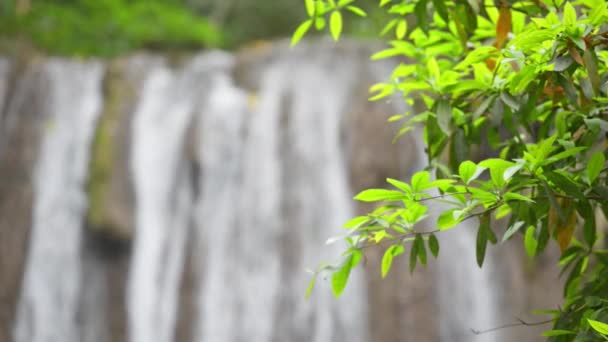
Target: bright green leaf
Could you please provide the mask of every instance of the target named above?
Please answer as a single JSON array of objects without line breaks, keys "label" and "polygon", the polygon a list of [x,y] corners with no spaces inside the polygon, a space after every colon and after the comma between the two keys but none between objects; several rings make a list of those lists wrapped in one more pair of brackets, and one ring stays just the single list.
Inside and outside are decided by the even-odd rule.
[{"label": "bright green leaf", "polygon": [[292,35],[291,45],[292,47],[296,45],[303,37],[313,24],[313,21],[314,20],[310,19],[305,21],[301,24],[298,27],[294,32],[293,37]]},{"label": "bright green leaf", "polygon": [[330,17],[330,31],[332,36],[334,40],[338,40],[342,31],[342,16],[341,12],[336,10],[337,11],[333,11]]},{"label": "bright green leaf", "polygon": [[589,324],[593,329],[601,334],[606,335],[608,335],[608,324],[596,320],[588,319],[587,320]]},{"label": "bright green leaf", "polygon": [[406,198],[405,194],[401,192],[393,190],[379,189],[368,189],[361,192],[354,197],[354,199],[360,201],[365,202],[386,201],[390,201],[401,200]]},{"label": "bright green leaf", "polygon": [[528,255],[531,257],[535,256],[538,243],[538,242],[535,237],[535,230],[536,230],[534,226],[529,226],[526,231],[524,239],[524,243],[525,249]]}]

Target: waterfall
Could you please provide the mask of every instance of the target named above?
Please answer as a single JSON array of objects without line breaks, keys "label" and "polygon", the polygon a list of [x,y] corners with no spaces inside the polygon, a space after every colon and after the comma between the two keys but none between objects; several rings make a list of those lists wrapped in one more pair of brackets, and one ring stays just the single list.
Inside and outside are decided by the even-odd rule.
[{"label": "waterfall", "polygon": [[[177,60],[156,58],[154,63],[140,63],[140,57],[125,57],[125,78],[138,77],[133,102],[123,106],[126,141],[114,144],[130,153],[124,162],[135,201],[117,201],[134,215],[133,236],[126,238],[130,248],[115,258],[130,266],[121,276],[127,285],[113,286],[106,254],[89,251],[86,218],[87,196],[85,192],[91,144],[104,100],[102,88],[105,67],[103,62],[71,62],[54,59],[38,63],[48,91],[36,101],[43,101],[40,147],[35,172],[31,231],[14,327],[14,342],[101,342],[123,337],[128,342],[343,342],[364,342],[373,340],[369,296],[362,267],[355,270],[341,299],[332,298],[328,279],[319,278],[314,293],[307,301],[304,296],[310,275],[305,270],[325,261],[337,261],[345,247],[339,244],[325,245],[327,238],[347,233],[340,226],[356,213],[352,199],[350,160],[358,152],[353,149],[351,123],[366,111],[403,113],[403,102],[368,104],[366,89],[370,83],[387,78],[391,63],[370,65],[368,48],[360,44],[334,46],[323,43],[304,43],[294,50],[279,43],[263,50],[243,53],[207,52]],[[506,323],[498,295],[504,286],[494,277],[502,262],[488,254],[483,271],[475,265],[475,229],[466,223],[442,235],[438,274],[433,275],[434,301],[406,302],[401,310],[415,312],[421,305],[439,307],[428,324],[444,342],[509,340],[506,333],[474,337],[470,329],[487,329]],[[0,158],[7,140],[6,134],[23,113],[11,113],[10,102],[29,100],[19,90],[8,92],[11,64],[0,61]],[[124,332],[110,332],[109,315],[124,295]],[[402,158],[408,169],[422,169],[423,151],[417,146],[412,155],[388,155],[382,160]],[[372,132],[366,139],[390,143],[390,134]],[[380,186],[385,185],[383,172],[370,176]],[[408,331],[395,326],[396,335],[408,340]],[[407,273],[406,267],[394,266],[393,272]],[[408,175],[390,173],[385,177],[404,178]],[[377,273],[380,265],[372,264],[369,269]],[[183,308],[186,297],[192,310]],[[394,291],[408,291],[407,287],[396,287]],[[185,278],[192,282],[184,290]]]},{"label": "waterfall", "polygon": [[84,188],[87,176],[87,166],[89,159],[89,150],[102,100],[100,86],[104,67],[99,63],[78,63],[53,60],[44,65],[44,72],[48,80],[48,97],[46,103],[44,134],[35,171],[33,220],[29,251],[18,309],[15,338],[19,342],[52,342],[80,340],[77,316],[81,289],[82,223],[87,203]]},{"label": "waterfall", "polygon": [[171,71],[165,66],[159,66],[150,72],[144,86],[134,117],[132,151],[133,159],[132,168],[136,199],[136,231],[129,283],[128,302],[130,329],[130,342],[167,342],[173,339],[177,310],[178,287],[183,266],[185,243],[191,219],[192,197],[191,186],[180,152],[184,144],[184,138],[196,100],[195,70],[186,69],[179,73]]}]

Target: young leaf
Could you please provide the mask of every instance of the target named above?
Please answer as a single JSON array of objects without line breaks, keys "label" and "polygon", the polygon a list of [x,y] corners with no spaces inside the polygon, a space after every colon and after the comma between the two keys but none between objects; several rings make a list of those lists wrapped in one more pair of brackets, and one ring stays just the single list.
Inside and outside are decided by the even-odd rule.
[{"label": "young leaf", "polygon": [[462,180],[465,184],[468,184],[475,173],[477,168],[477,165],[473,162],[468,160],[463,162],[459,165],[459,175]]},{"label": "young leaf", "polygon": [[538,243],[535,237],[535,230],[536,230],[534,226],[529,226],[526,231],[524,239],[524,243],[525,249],[528,255],[531,257],[535,256]]},{"label": "young leaf", "polygon": [[406,199],[405,194],[401,192],[393,190],[379,189],[368,189],[361,192],[354,197],[354,199],[360,201],[364,202],[387,201],[392,201]]},{"label": "young leaf", "polygon": [[361,251],[355,250],[349,255],[340,269],[333,273],[331,281],[332,289],[335,296],[339,297],[343,291],[348,281],[349,276],[351,271],[358,263],[361,257]]},{"label": "young leaf", "polygon": [[575,24],[576,24],[577,18],[576,11],[570,2],[566,2],[564,9],[563,20],[564,27],[565,26],[571,26]]},{"label": "young leaf", "polygon": [[346,9],[357,15],[361,17],[366,17],[367,15],[361,8],[354,6],[347,6]]},{"label": "young leaf", "polygon": [[404,182],[394,179],[390,178],[387,178],[386,181],[390,184],[402,191],[409,194],[412,192],[412,189],[410,185]]},{"label": "young leaf", "polygon": [[592,184],[599,175],[604,166],[605,162],[605,158],[603,152],[595,152],[590,158],[587,164],[586,171],[587,177],[589,181],[589,184]]},{"label": "young leaf", "polygon": [[385,252],[382,259],[381,266],[382,278],[384,278],[388,273],[391,267],[392,263],[393,257],[403,253],[404,249],[405,248],[401,245],[391,245]]},{"label": "young leaf", "polygon": [[300,24],[296,30],[294,32],[291,42],[291,47],[295,46],[303,37],[310,28],[313,23],[313,19],[309,19]]},{"label": "young leaf", "polygon": [[439,250],[440,249],[438,240],[434,234],[430,234],[428,240],[428,246],[431,253],[435,258],[438,256]]},{"label": "young leaf", "polygon": [[437,227],[441,230],[446,230],[456,226],[459,222],[460,221],[454,218],[454,213],[457,209],[452,209],[450,210],[444,211],[439,217],[437,223]]},{"label": "young leaf", "polygon": [[407,22],[405,19],[401,19],[397,25],[395,34],[398,39],[402,39],[405,37],[407,30]]},{"label": "young leaf", "polygon": [[417,193],[428,188],[429,185],[431,184],[430,179],[430,175],[428,171],[419,171],[414,174],[411,178],[411,183],[413,192]]},{"label": "young leaf", "polygon": [[588,319],[587,320],[588,322],[591,327],[596,331],[603,335],[608,335],[608,324],[596,320]]},{"label": "young leaf", "polygon": [[531,203],[534,203],[534,200],[526,196],[522,195],[518,193],[512,192],[508,192],[504,194],[503,197],[506,201],[512,201],[514,200],[519,201],[523,201]]},{"label": "young leaf", "polygon": [[333,38],[336,42],[339,38],[342,30],[342,16],[341,12],[336,10],[337,11],[333,11],[330,17],[330,31]]},{"label": "young leaf", "polygon": [[315,13],[314,14],[315,7],[314,0],[305,0],[305,3],[306,11],[309,17],[313,17]]}]

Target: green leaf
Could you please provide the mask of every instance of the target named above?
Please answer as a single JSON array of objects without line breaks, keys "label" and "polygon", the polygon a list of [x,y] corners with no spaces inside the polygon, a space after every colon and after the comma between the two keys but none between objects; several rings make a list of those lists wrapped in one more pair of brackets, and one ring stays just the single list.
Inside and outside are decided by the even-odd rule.
[{"label": "green leaf", "polygon": [[563,24],[566,26],[571,26],[575,24],[576,24],[577,18],[576,11],[570,2],[566,2],[564,9],[563,18]]},{"label": "green leaf", "polygon": [[410,194],[412,191],[412,189],[410,185],[406,183],[395,179],[389,178],[387,178],[386,181],[390,184],[406,193]]},{"label": "green leaf", "polygon": [[502,238],[501,242],[505,242],[507,240],[514,234],[523,226],[524,226],[525,222],[521,221],[518,221],[511,225],[506,231]]},{"label": "green leaf", "polygon": [[367,216],[358,216],[351,219],[345,223],[343,225],[344,228],[355,228],[360,226],[365,223],[369,221],[371,219]]},{"label": "green leaf", "polygon": [[588,319],[587,320],[588,322],[591,327],[596,331],[603,335],[608,335],[608,324],[596,320]]},{"label": "green leaf", "polygon": [[486,214],[484,217],[481,217],[476,240],[476,260],[479,267],[481,268],[483,264],[485,256],[488,239],[489,222],[489,218]]},{"label": "green leaf", "polygon": [[439,217],[437,223],[437,227],[441,230],[446,230],[451,228],[457,225],[460,221],[456,219],[455,220],[454,213],[457,209],[452,209],[450,210],[444,211]]},{"label": "green leaf", "polygon": [[586,171],[587,177],[589,181],[589,184],[592,184],[599,175],[604,167],[605,162],[605,158],[603,152],[595,152],[590,158],[587,164]]},{"label": "green leaf", "polygon": [[492,159],[487,159],[483,161],[478,164],[479,166],[487,168],[490,170],[490,174],[493,184],[500,188],[504,185],[505,181],[504,176],[506,170],[510,167],[514,165],[514,163],[507,161],[503,159],[495,158],[490,158]]},{"label": "green leaf", "polygon": [[427,9],[427,0],[420,0],[416,3],[414,11],[416,18],[417,23],[417,27],[419,27],[424,33],[428,33],[429,27],[429,23]]},{"label": "green leaf", "polygon": [[333,273],[331,281],[332,289],[335,296],[338,297],[341,295],[348,281],[348,279],[352,269],[357,265],[361,257],[361,251],[355,250],[349,255],[340,269]]},{"label": "green leaf", "polygon": [[309,19],[300,24],[293,34],[291,42],[291,47],[295,46],[303,37],[313,24],[313,20]]},{"label": "green leaf", "polygon": [[316,274],[314,274],[308,284],[307,290],[305,295],[305,299],[308,299],[313,291],[316,280]]},{"label": "green leaf", "polygon": [[341,12],[336,10],[337,11],[333,11],[330,17],[330,31],[333,38],[336,42],[339,38],[342,30],[342,16]]},{"label": "green leaf", "polygon": [[524,239],[524,243],[525,249],[528,255],[531,257],[535,256],[538,243],[535,237],[535,227],[533,226],[529,226],[526,231]]},{"label": "green leaf", "polygon": [[477,166],[474,162],[468,160],[461,163],[459,167],[459,175],[462,180],[465,184],[469,184],[473,180],[477,179],[486,168]]},{"label": "green leaf", "polygon": [[399,39],[403,39],[405,37],[407,30],[407,21],[404,19],[403,19],[398,22],[395,33],[397,38]]},{"label": "green leaf", "polygon": [[399,191],[382,189],[368,189],[361,192],[354,197],[354,199],[360,201],[364,202],[387,201],[392,201],[406,199],[405,194]]},{"label": "green leaf", "polygon": [[388,273],[391,267],[393,258],[403,253],[404,249],[403,245],[391,245],[385,252],[383,256],[381,266],[382,278],[384,278]]},{"label": "green leaf", "polygon": [[447,23],[449,19],[448,15],[448,11],[445,0],[433,0],[432,2],[434,7],[436,11],[443,20]]},{"label": "green leaf", "polygon": [[430,180],[430,175],[428,171],[419,171],[414,174],[411,178],[411,182],[412,190],[415,193],[419,192],[428,188],[431,183]]},{"label": "green leaf", "polygon": [[315,7],[314,0],[305,0],[306,11],[309,17],[313,17],[315,13],[314,14]]},{"label": "green leaf", "polygon": [[512,200],[529,202],[530,203],[534,203],[534,200],[526,196],[522,195],[518,193],[510,192],[508,192],[504,194],[503,197],[506,201],[510,201]]},{"label": "green leaf", "polygon": [[446,135],[450,135],[452,128],[452,108],[450,102],[447,100],[443,99],[438,101],[437,102],[436,107],[437,121],[440,128]]},{"label": "green leaf", "polygon": [[437,237],[433,234],[431,233],[428,238],[428,246],[431,253],[435,258],[437,257],[440,249],[439,244]]},{"label": "green leaf", "polygon": [[409,263],[409,267],[410,273],[413,273],[414,269],[415,269],[418,256],[418,250],[417,252],[418,244],[414,243],[413,242],[410,252]]},{"label": "green leaf", "polygon": [[427,261],[427,254],[425,245],[421,234],[416,234],[416,237],[414,243],[418,245],[416,249],[417,251],[419,261],[420,260],[421,264],[426,265]]},{"label": "green leaf", "polygon": [[365,11],[358,7],[354,6],[347,6],[346,9],[357,15],[361,17],[366,17],[367,15],[365,12]]}]

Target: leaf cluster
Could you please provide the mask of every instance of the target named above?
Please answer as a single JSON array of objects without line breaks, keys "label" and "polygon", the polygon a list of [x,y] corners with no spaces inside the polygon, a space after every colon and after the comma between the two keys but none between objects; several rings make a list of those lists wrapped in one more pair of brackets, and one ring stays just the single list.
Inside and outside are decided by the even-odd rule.
[{"label": "leaf cluster", "polygon": [[[378,4],[392,16],[380,34],[389,37],[388,46],[370,57],[374,60],[390,58],[404,61],[394,69],[389,80],[370,86],[370,100],[375,101],[392,96],[402,97],[416,111],[394,115],[389,121],[402,123],[398,137],[419,125],[423,125],[428,161],[428,169],[416,173],[408,182],[392,179],[386,180],[394,189],[370,189],[357,194],[356,200],[380,203],[377,210],[348,222],[346,259],[372,246],[386,248],[381,267],[383,277],[389,272],[393,259],[409,250],[410,269],[427,262],[426,251],[440,252],[436,236],[466,220],[477,220],[478,226],[475,250],[479,267],[483,264],[488,244],[505,243],[519,236],[530,258],[541,254],[553,239],[563,253],[559,261],[565,278],[564,301],[561,309],[553,311],[555,328],[545,333],[550,341],[587,341],[605,337],[608,318],[607,251],[602,227],[597,217],[608,216],[608,169],[605,164],[608,142],[608,6],[603,0],[583,0],[575,2],[558,0],[508,1],[470,0],[381,0]],[[342,22],[331,18],[349,10],[358,15],[352,1],[318,1],[307,0],[309,19],[295,32],[293,41],[297,42],[311,27],[324,29],[317,21],[329,16],[331,35],[338,40]],[[427,218],[428,206],[442,203],[442,212],[429,229],[421,229],[421,222]],[[494,157],[475,162],[471,160],[474,149],[489,148]],[[496,221],[504,220],[508,229],[498,232]],[[344,288],[342,281],[332,288],[338,296]],[[352,266],[345,262],[341,268]]]}]

